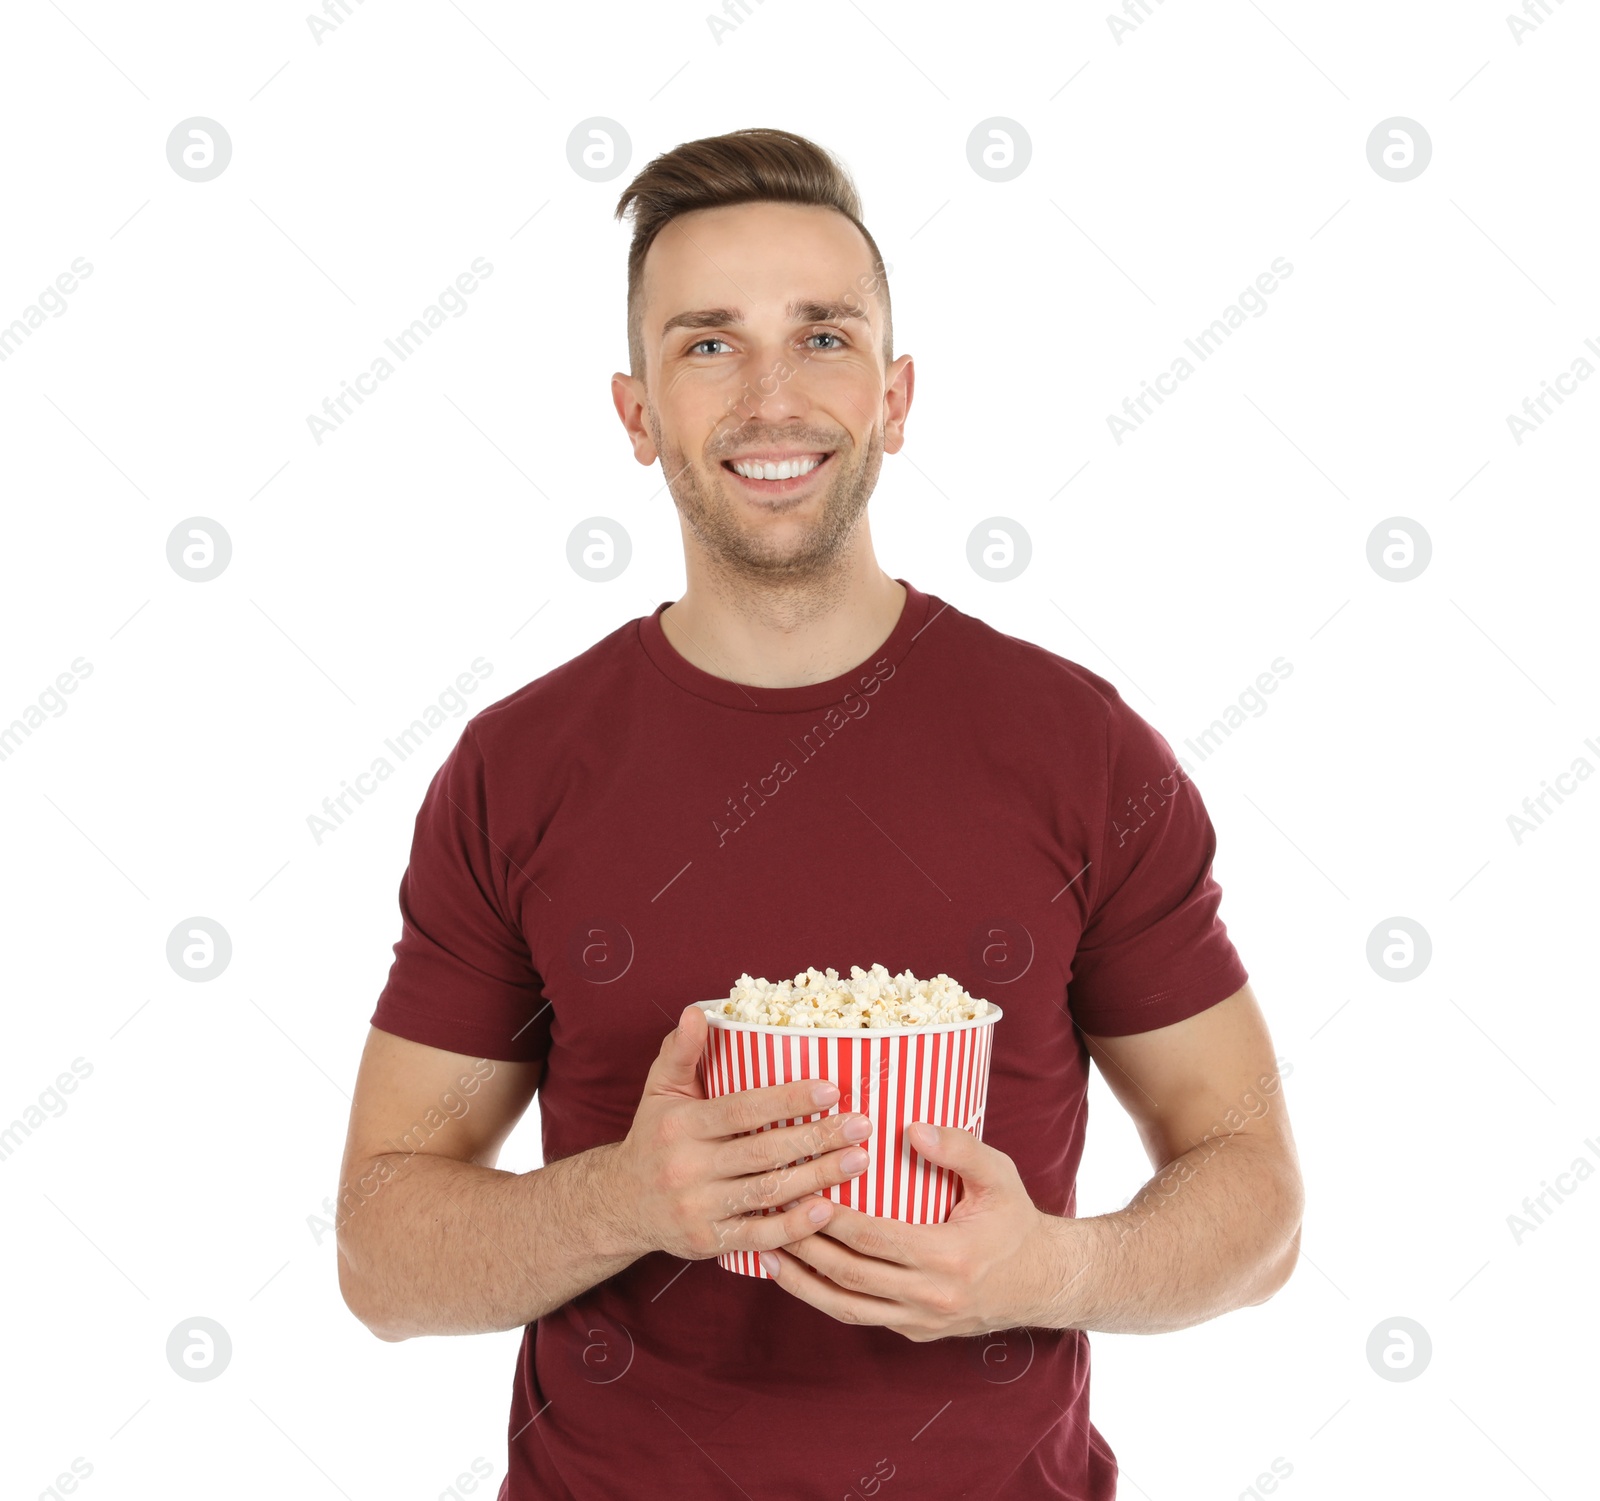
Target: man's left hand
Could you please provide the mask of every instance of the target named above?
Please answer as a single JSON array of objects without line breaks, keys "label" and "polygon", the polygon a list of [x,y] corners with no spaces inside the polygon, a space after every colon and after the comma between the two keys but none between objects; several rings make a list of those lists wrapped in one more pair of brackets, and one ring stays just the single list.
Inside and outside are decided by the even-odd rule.
[{"label": "man's left hand", "polygon": [[912,1147],[927,1162],[954,1170],[962,1181],[962,1194],[945,1224],[921,1225],[872,1216],[839,1204],[821,1232],[762,1257],[767,1269],[785,1290],[842,1322],[885,1326],[916,1342],[1028,1326],[1056,1327],[1063,1288],[1088,1268],[1091,1247],[1074,1220],[1048,1215],[1034,1207],[1012,1159],[962,1130],[918,1124],[909,1128]]}]

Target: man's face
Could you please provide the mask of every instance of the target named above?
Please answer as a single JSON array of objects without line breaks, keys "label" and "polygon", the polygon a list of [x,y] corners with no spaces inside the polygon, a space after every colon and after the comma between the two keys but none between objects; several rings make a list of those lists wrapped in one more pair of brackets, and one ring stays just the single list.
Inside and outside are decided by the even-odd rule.
[{"label": "man's face", "polygon": [[899,450],[914,378],[909,355],[883,365],[883,324],[870,252],[855,225],[831,209],[775,203],[756,203],[684,214],[667,225],[651,246],[644,266],[642,323],[646,368],[644,383],[619,375],[613,380],[613,396],[641,463],[660,458],[685,528],[713,559],[747,578],[791,579],[827,573],[849,548],[878,477],[883,453]]}]

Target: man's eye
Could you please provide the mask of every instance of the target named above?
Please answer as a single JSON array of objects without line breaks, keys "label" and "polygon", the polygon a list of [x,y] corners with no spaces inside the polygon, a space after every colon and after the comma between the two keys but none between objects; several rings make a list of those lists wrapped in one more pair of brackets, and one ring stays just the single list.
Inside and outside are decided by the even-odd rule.
[{"label": "man's eye", "polygon": [[[830,351],[845,347],[847,342],[842,335],[832,331],[823,330],[806,335],[807,340],[827,340],[833,342],[815,347],[825,351]],[[712,336],[697,341],[689,346],[687,352],[691,355],[716,352],[711,346],[732,347],[728,342],[717,337]]]}]

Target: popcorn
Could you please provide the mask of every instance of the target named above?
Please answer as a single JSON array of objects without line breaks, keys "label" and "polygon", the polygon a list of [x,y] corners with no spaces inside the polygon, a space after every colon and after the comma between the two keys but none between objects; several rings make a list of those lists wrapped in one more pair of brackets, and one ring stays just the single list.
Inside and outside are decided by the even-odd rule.
[{"label": "popcorn", "polygon": [[942,972],[931,979],[918,980],[909,969],[892,977],[884,965],[875,963],[868,971],[854,964],[846,981],[831,967],[822,973],[814,968],[775,983],[743,973],[724,1001],[710,1004],[707,1009],[732,1021],[764,1025],[811,1028],[820,1030],[905,1028],[950,1024],[984,1017],[992,1008],[988,1001],[971,996],[958,982]]}]

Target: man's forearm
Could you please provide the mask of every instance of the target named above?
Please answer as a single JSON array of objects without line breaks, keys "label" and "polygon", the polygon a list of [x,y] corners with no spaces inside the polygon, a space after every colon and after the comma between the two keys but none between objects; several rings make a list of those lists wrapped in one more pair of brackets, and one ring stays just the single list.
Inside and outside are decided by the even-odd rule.
[{"label": "man's forearm", "polygon": [[614,1143],[565,1158],[522,1175],[425,1153],[389,1154],[364,1165],[366,1183],[379,1182],[374,1192],[342,1195],[338,1231],[340,1285],[352,1310],[378,1337],[391,1341],[424,1334],[467,1334],[519,1328],[631,1264],[647,1248],[632,1241],[606,1177]]},{"label": "man's forearm", "polygon": [[1151,1334],[1186,1328],[1246,1305],[1263,1302],[1285,1283],[1297,1259],[1303,1195],[1291,1148],[1241,1132],[1198,1144],[1158,1172],[1123,1211],[1082,1219],[1047,1218],[1050,1251],[1043,1327]]}]

